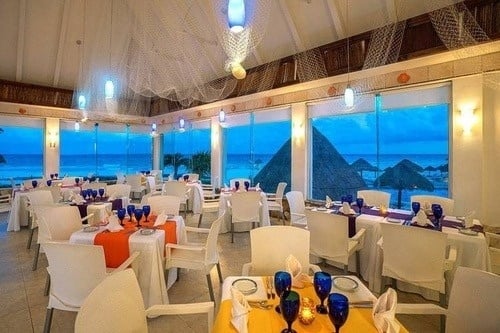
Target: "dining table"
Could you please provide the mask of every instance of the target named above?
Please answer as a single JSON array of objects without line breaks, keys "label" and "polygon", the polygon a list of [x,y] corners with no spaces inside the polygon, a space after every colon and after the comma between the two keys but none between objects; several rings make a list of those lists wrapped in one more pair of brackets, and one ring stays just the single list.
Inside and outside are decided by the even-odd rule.
[{"label": "dining table", "polygon": [[157,216],[149,216],[147,221],[144,216],[138,226],[136,220],[124,219],[122,230],[110,232],[105,225],[85,227],[71,234],[69,242],[77,244],[101,245],[104,249],[106,264],[107,268],[116,268],[127,259],[129,255],[136,251],[140,253],[139,257],[136,259],[137,277],[146,308],[156,304],[169,304],[167,291],[177,279],[177,270],[168,270],[168,285],[164,274],[164,262],[165,244],[169,242],[174,243],[184,243],[186,239],[185,225],[182,216],[168,216],[166,221],[163,225],[153,226]]},{"label": "dining table", "polygon": [[[255,293],[244,295],[250,305],[260,302],[272,305],[268,308],[253,305],[248,314],[248,333],[272,333],[281,331],[288,326],[281,315],[273,308],[279,304],[279,297],[268,297],[265,280],[274,277],[251,276],[228,276],[224,281],[222,288],[222,295],[219,310],[216,316],[212,332],[217,333],[238,332],[231,323],[232,315],[232,303],[231,290],[233,286],[238,289],[238,283],[243,280],[246,284],[249,280],[255,282]],[[352,290],[339,289],[336,284],[332,283],[331,293],[341,293],[348,298],[350,305],[348,317],[341,330],[347,332],[377,332],[373,319],[372,312],[373,304],[377,299],[369,289],[355,276],[332,276],[333,282],[339,278],[347,278],[355,282],[357,286]],[[326,332],[330,333],[335,331],[334,327],[327,314],[315,313],[315,319],[309,324],[304,324],[297,318],[293,323],[292,328],[298,333]],[[302,301],[307,298],[317,304],[321,302],[315,294],[312,278],[301,288],[291,288],[300,295]],[[400,333],[408,332],[400,323]]]}]

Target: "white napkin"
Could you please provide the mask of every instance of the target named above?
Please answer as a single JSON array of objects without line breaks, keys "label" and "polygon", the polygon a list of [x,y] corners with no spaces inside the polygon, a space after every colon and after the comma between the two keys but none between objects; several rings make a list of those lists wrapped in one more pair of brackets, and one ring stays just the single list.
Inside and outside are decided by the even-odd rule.
[{"label": "white napkin", "polygon": [[72,192],[72,195],[71,193],[70,198],[72,203],[81,204],[86,202],[86,201],[80,194]]},{"label": "white napkin", "polygon": [[423,209],[425,213],[430,215],[431,213],[432,215],[431,203],[427,201],[426,201],[422,203],[421,208],[422,208],[421,210]]},{"label": "white napkin", "polygon": [[342,207],[338,211],[344,214],[355,214],[355,211],[350,207],[349,203],[345,202],[343,202]]},{"label": "white napkin", "polygon": [[116,199],[117,199],[115,196],[115,194],[113,194],[109,196],[108,201],[109,202],[111,202],[115,200]]},{"label": "white napkin", "polygon": [[397,294],[394,289],[390,288],[384,293],[380,296],[374,304],[372,314],[375,325],[379,333],[397,333],[400,329],[400,325],[396,322],[395,317],[395,312],[397,304]]},{"label": "white napkin", "polygon": [[232,303],[231,316],[231,323],[239,333],[248,333],[248,314],[251,309],[245,297],[239,290],[234,287],[231,287],[231,299]]},{"label": "white napkin", "polygon": [[434,226],[430,220],[428,219],[426,214],[424,210],[419,210],[419,211],[416,216],[412,218],[412,222],[416,222],[419,226],[425,226],[427,225]]},{"label": "white napkin", "polygon": [[256,192],[257,191],[260,191],[260,183],[257,183],[255,187]]},{"label": "white napkin", "polygon": [[109,230],[111,232],[116,232],[124,229],[123,226],[120,225],[118,217],[114,215],[110,216],[108,218],[109,223],[105,226],[105,229]]},{"label": "white napkin", "polygon": [[292,286],[298,288],[304,288],[306,283],[311,281],[308,275],[302,272],[302,267],[300,263],[293,255],[289,255],[286,259],[285,263],[287,272],[292,276]]},{"label": "white napkin", "polygon": [[472,211],[464,216],[464,224],[465,228],[470,228],[474,225],[473,220],[473,216],[475,213],[475,211]]},{"label": "white napkin", "polygon": [[155,222],[154,225],[155,226],[157,226],[164,225],[167,219],[167,214],[165,214],[165,211],[162,211],[157,217]]},{"label": "white napkin", "polygon": [[331,208],[333,206],[333,202],[331,198],[327,195],[326,194],[325,207],[327,208]]}]

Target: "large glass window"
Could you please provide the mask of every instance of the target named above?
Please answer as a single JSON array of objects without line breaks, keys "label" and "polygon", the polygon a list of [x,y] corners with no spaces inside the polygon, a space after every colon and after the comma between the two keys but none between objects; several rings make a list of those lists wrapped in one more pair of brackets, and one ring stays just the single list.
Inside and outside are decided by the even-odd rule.
[{"label": "large glass window", "polygon": [[[59,172],[61,176],[76,176],[80,177],[87,176],[90,174],[97,174],[96,143],[96,131],[93,123],[80,124],[80,131],[75,131],[74,126],[74,122],[68,122],[60,121],[60,170]],[[52,174],[54,171],[49,170]]]},{"label": "large glass window", "polygon": [[0,127],[0,187],[11,187],[11,179],[18,183],[25,179],[34,178],[41,178],[43,174],[43,120],[39,119],[28,119],[26,118],[18,119],[1,115],[0,120],[2,124]]},{"label": "large glass window", "polygon": [[365,96],[360,104],[352,110],[345,110],[341,100],[333,100],[310,106],[309,110],[311,130],[311,182],[310,195],[312,199],[325,199],[326,194],[335,199],[346,194],[355,195],[359,189],[378,189],[391,193],[391,206],[395,207],[410,208],[410,196],[418,194],[431,194],[445,197],[449,195],[448,188],[449,102],[449,86],[440,86],[416,89],[411,91],[386,93],[375,96]]}]

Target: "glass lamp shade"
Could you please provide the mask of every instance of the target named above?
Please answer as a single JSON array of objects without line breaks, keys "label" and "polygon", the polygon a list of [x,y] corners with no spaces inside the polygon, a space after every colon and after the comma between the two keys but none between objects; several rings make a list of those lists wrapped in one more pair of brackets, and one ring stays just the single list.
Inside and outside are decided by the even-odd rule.
[{"label": "glass lamp shade", "polygon": [[112,81],[111,80],[107,80],[105,84],[105,98],[110,99],[112,99],[114,96],[114,85]]},{"label": "glass lamp shade", "polygon": [[83,95],[79,95],[78,100],[78,107],[80,110],[84,110],[86,107],[86,97]]},{"label": "glass lamp shade", "polygon": [[246,76],[246,71],[240,63],[234,63],[231,67],[231,71],[234,77],[239,80],[244,79]]},{"label": "glass lamp shade", "polygon": [[346,90],[345,88],[344,97],[345,105],[348,107],[353,107],[354,103],[354,93],[353,89],[349,86],[347,86]]},{"label": "glass lamp shade", "polygon": [[228,22],[230,30],[234,33],[238,33],[243,31],[245,22],[245,5],[244,0],[228,0]]},{"label": "glass lamp shade", "polygon": [[219,121],[220,123],[224,123],[225,122],[225,118],[226,118],[224,110],[220,110],[219,115]]}]

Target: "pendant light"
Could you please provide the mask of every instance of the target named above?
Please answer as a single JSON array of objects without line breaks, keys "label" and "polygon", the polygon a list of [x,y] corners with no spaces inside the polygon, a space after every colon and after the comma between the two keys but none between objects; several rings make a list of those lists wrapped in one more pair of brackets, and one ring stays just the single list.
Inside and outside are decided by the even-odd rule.
[{"label": "pendant light", "polygon": [[239,33],[244,30],[245,20],[245,5],[244,0],[228,0],[228,7],[227,11],[229,27],[231,32],[235,33]]},{"label": "pendant light", "polygon": [[346,27],[347,34],[347,86],[344,93],[344,100],[346,107],[350,108],[354,106],[354,92],[350,85],[349,75],[350,71],[350,50],[349,37],[350,39],[349,32],[349,9],[348,0],[346,0],[346,18],[347,28]]}]

